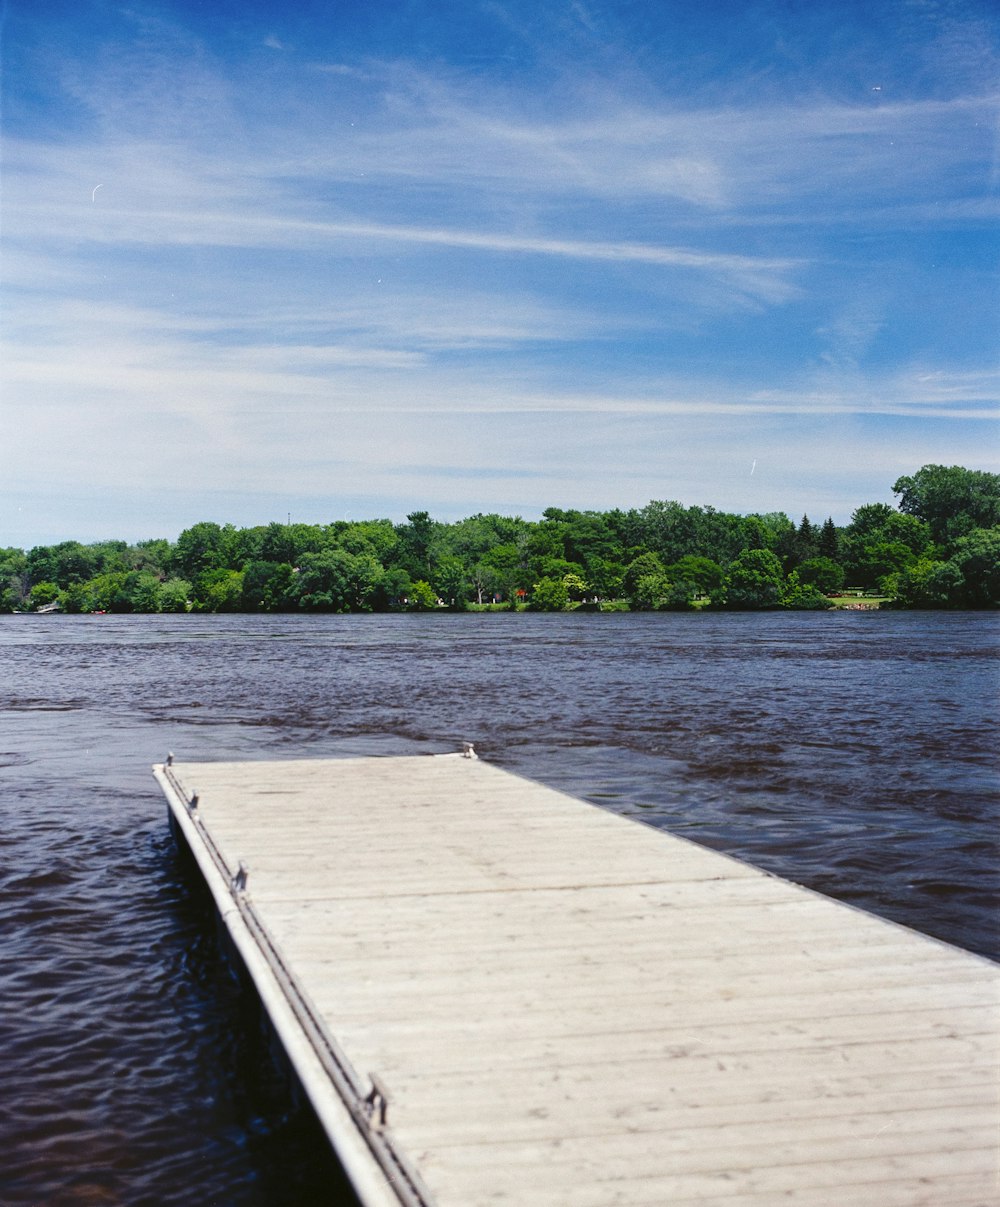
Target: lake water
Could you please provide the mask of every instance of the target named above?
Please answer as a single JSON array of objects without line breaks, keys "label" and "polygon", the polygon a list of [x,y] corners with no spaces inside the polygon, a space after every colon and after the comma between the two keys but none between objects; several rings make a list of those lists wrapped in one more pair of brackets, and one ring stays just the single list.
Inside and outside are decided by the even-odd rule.
[{"label": "lake water", "polygon": [[171,749],[183,760],[318,757],[444,752],[472,739],[482,758],[722,851],[960,946],[1000,959],[997,765],[1000,621],[985,614],[841,613],[734,615],[544,615],[0,617],[0,902],[3,1092],[0,1102],[0,1202],[16,1204],[319,1204],[345,1201],[314,1121],[294,1109],[267,1058],[255,1021],[219,958],[210,918],[170,840],[164,803],[148,769]]}]

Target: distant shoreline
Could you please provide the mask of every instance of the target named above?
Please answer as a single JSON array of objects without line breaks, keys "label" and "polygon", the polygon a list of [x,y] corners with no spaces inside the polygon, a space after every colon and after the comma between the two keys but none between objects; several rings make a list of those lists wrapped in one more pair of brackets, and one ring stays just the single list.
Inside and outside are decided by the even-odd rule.
[{"label": "distant shoreline", "polygon": [[495,606],[536,611],[848,610],[992,610],[1000,607],[1000,474],[930,464],[893,485],[900,507],[871,502],[856,509],[849,524],[794,522],[783,512],[741,515],[661,500],[633,510],[583,511],[548,508],[538,522],[511,516],[477,514],[455,522],[436,521],[425,511],[411,512],[404,524],[378,519],[313,524],[276,522],[245,529],[204,520],[181,532],[176,540],[108,541],[87,545],[72,540],[28,550],[0,549],[0,611],[176,613],[324,613],[455,610]]}]

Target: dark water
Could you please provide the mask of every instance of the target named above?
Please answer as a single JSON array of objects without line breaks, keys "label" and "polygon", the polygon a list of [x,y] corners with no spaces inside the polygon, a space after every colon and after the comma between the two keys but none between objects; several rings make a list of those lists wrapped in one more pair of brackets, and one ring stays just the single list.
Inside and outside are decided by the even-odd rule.
[{"label": "dark water", "polygon": [[466,738],[495,763],[701,842],[956,944],[998,958],[998,619],[985,615],[843,613],[835,615],[666,615],[306,617],[0,617],[0,1002],[0,1202],[41,1204],[309,1204],[344,1201],[314,1123],[290,1104],[249,1011],[222,966],[205,906],[184,875],[148,765],[172,750],[185,760],[446,752]]}]

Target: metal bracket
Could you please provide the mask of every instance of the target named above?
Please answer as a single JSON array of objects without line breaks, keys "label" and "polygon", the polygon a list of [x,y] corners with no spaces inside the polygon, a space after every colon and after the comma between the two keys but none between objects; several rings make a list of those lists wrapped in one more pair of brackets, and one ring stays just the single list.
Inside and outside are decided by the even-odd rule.
[{"label": "metal bracket", "polygon": [[387,1126],[387,1113],[389,1102],[389,1094],[384,1084],[376,1074],[369,1074],[372,1085],[371,1090],[364,1100],[364,1109],[370,1125],[380,1130]]}]

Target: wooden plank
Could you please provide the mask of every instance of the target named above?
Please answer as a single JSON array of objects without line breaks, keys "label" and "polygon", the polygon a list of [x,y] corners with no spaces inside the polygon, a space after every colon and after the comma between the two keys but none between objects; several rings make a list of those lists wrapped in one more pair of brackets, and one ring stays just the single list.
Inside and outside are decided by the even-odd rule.
[{"label": "wooden plank", "polygon": [[472,760],[419,758],[179,765],[170,771],[181,799],[197,792],[200,829],[230,869],[250,863],[249,896],[304,1000],[358,1071],[376,1071],[391,1089],[390,1132],[440,1207],[678,1203],[947,1204],[985,1207],[997,1183],[997,1062],[1000,1057],[1000,970],[994,964],[789,884],[733,860]]},{"label": "wooden plank", "polygon": [[[631,1163],[636,1145],[625,1143],[621,1157],[609,1166],[588,1142],[557,1149],[551,1146],[508,1147],[499,1156],[492,1145],[423,1153],[423,1165],[432,1183],[447,1174],[454,1201],[528,1204],[537,1207],[628,1205],[638,1203],[670,1205],[685,1199],[700,1203],[742,1204],[755,1198],[768,1204],[782,1203],[807,1190],[828,1207],[850,1204],[868,1207],[888,1201],[894,1184],[923,1185],[925,1204],[954,1203],[969,1207],[994,1207],[997,1175],[984,1172],[996,1150],[954,1148],[952,1136],[944,1134],[918,1152],[903,1152],[885,1145],[868,1156],[818,1156],[807,1163],[794,1159],[787,1163],[766,1151],[755,1156],[718,1149],[707,1155],[708,1168],[675,1168],[677,1153],[660,1151],[658,1168],[670,1167],[668,1174],[637,1172]],[[524,1198],[508,1191],[508,1185],[531,1186]]]}]

